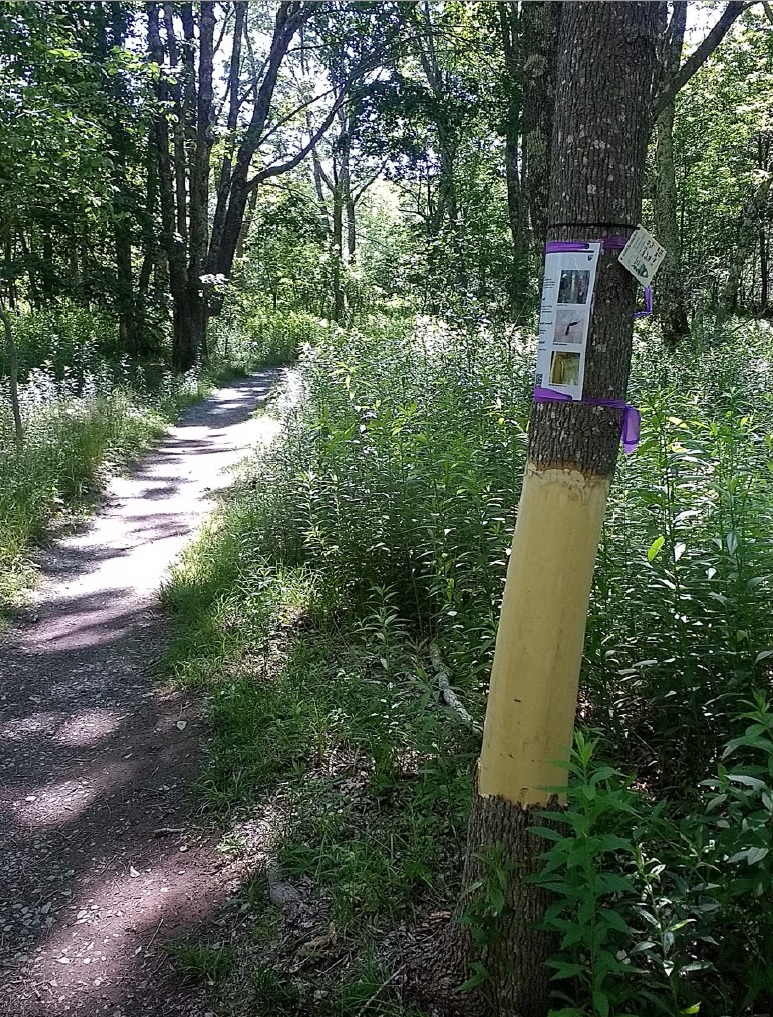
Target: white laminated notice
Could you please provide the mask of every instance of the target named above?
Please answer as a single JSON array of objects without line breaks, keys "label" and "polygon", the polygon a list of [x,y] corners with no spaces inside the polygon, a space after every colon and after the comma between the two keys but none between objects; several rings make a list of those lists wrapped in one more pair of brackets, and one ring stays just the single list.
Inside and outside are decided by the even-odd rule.
[{"label": "white laminated notice", "polygon": [[639,226],[636,231],[630,238],[617,260],[644,286],[650,285],[656,273],[666,254],[666,249],[643,227]]},{"label": "white laminated notice", "polygon": [[547,244],[540,313],[539,338],[535,384],[537,388],[550,389],[574,400],[582,400],[586,349],[592,310],[592,301],[598,260],[601,246],[600,242],[556,242]]}]

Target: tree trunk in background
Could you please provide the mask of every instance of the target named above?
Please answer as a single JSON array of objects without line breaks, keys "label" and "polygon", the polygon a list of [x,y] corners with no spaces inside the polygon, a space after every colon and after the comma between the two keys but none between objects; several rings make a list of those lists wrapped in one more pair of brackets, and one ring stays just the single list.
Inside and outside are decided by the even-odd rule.
[{"label": "tree trunk in background", "polygon": [[355,117],[350,113],[342,112],[342,133],[340,143],[341,185],[346,225],[346,246],[342,252],[348,265],[355,259],[356,250],[356,223],[355,202],[352,191],[351,164],[352,137],[356,126]]},{"label": "tree trunk in background", "polygon": [[[566,774],[554,764],[568,756],[572,741],[578,681],[592,576],[607,495],[618,454],[621,411],[577,402],[535,404],[531,415],[528,456],[497,639],[477,783],[471,814],[462,910],[474,902],[478,880],[490,881],[490,859],[496,854],[496,869],[507,874],[503,906],[494,936],[481,948],[466,940],[467,956],[482,963],[490,975],[478,991],[485,996],[487,1013],[507,1017],[545,1017],[549,1007],[549,973],[545,966],[548,939],[532,925],[544,909],[544,892],[525,881],[539,866],[545,843],[527,831],[540,823],[535,813],[555,803],[549,788],[562,784]],[[640,216],[651,108],[658,25],[658,4],[574,2],[563,7],[558,44],[558,91],[552,145],[549,221],[590,224],[549,231],[552,239],[594,240],[619,230],[594,227],[594,223],[636,223]],[[636,283],[611,254],[602,253],[598,267],[592,323],[586,359],[585,395],[592,398],[625,398],[630,367]]]},{"label": "tree trunk in background", "polygon": [[753,253],[757,242],[760,218],[768,202],[773,182],[773,173],[769,170],[766,176],[759,184],[756,190],[749,198],[738,232],[738,241],[729,268],[728,277],[721,298],[721,305],[717,323],[721,323],[738,308],[739,287],[744,266]]},{"label": "tree trunk in background", "polygon": [[[163,115],[158,117],[155,127],[155,147],[159,169],[159,190],[161,214],[161,242],[166,258],[170,292],[173,300],[173,363],[176,369],[182,371],[188,370],[195,361],[197,351],[191,330],[192,320],[188,305],[188,279],[186,259],[186,244],[178,229],[175,195],[175,180],[170,148],[170,136],[167,118]],[[150,2],[147,6],[148,28],[148,41],[151,59],[161,67],[163,63],[163,50],[159,32],[159,13],[157,4]],[[157,86],[157,95],[161,105],[168,101],[168,91],[162,75]]]},{"label": "tree trunk in background", "polygon": [[222,218],[227,203],[233,159],[236,131],[240,106],[239,85],[239,70],[241,59],[241,46],[246,24],[247,0],[238,0],[234,3],[235,23],[230,62],[228,90],[229,107],[226,125],[227,134],[218,179],[216,204]]},{"label": "tree trunk in background", "polygon": [[[192,3],[183,3],[178,7],[183,29],[183,44],[179,46],[174,31],[175,4],[164,4],[167,50],[170,66],[176,69],[177,78],[171,84],[162,73],[157,84],[157,97],[162,106],[171,100],[175,115],[171,135],[168,118],[162,115],[157,118],[151,151],[155,153],[158,163],[158,182],[162,224],[161,241],[166,257],[173,308],[173,365],[180,372],[189,370],[200,356],[206,360],[206,332],[208,310],[202,275],[207,254],[209,179],[210,159],[213,140],[212,124],[215,5],[213,0],[203,0],[198,6],[198,81],[195,66],[196,27]],[[161,66],[164,54],[159,29],[159,4],[149,3],[147,7],[149,48],[152,60]]]},{"label": "tree trunk in background", "polygon": [[207,302],[202,281],[208,242],[209,188],[209,173],[211,150],[213,142],[213,74],[215,7],[213,0],[203,0],[199,5],[199,61],[197,94],[193,97],[196,102],[196,131],[190,176],[190,231],[188,265],[188,299],[195,330],[195,345],[203,360],[207,359],[206,339],[208,315]]},{"label": "tree trunk in background", "polygon": [[520,35],[518,5],[513,2],[502,2],[497,4],[504,59],[504,81],[507,97],[504,158],[509,224],[513,247],[512,270],[510,280],[510,300],[516,310],[526,287],[528,267],[528,246],[526,236],[526,213],[521,175],[521,120],[522,98]]},{"label": "tree trunk in background", "polygon": [[547,217],[551,167],[551,147],[553,135],[553,120],[556,97],[556,49],[562,8],[565,4],[550,2],[526,2],[521,5],[521,43],[524,60],[523,69],[523,106],[522,123],[523,145],[523,189],[529,212],[531,245],[539,264],[547,234]]},{"label": "tree trunk in background", "polygon": [[9,362],[9,382],[10,400],[14,424],[15,437],[18,444],[22,444],[24,437],[23,426],[21,416],[18,389],[18,352],[9,315],[0,305],[0,319],[3,323]]},{"label": "tree trunk in background", "polygon": [[208,273],[230,276],[241,233],[248,199],[254,185],[248,181],[251,162],[260,144],[269,115],[279,71],[292,39],[312,13],[308,4],[283,2],[278,5],[269,53],[264,66],[263,76],[257,89],[251,117],[238,148],[227,187],[219,188],[214,213],[206,267]]},{"label": "tree trunk in background", "polygon": [[760,272],[761,276],[760,283],[760,314],[765,316],[768,310],[769,298],[769,252],[767,235],[764,226],[760,231],[759,237],[760,253]]},{"label": "tree trunk in background", "polygon": [[670,103],[657,119],[656,160],[657,173],[654,209],[657,239],[666,248],[666,255],[655,284],[657,297],[656,312],[662,328],[664,341],[671,348],[676,348],[680,342],[690,334],[683,279],[681,234],[679,229],[677,205],[678,205],[673,140],[675,109],[674,103]]},{"label": "tree trunk in background", "polygon": [[343,224],[344,208],[343,191],[340,168],[334,157],[332,198],[333,202],[333,226],[331,238],[330,256],[332,263],[333,313],[333,318],[338,324],[344,320],[345,312],[345,299],[342,282],[343,258]]},{"label": "tree trunk in background", "polygon": [[[655,225],[657,238],[667,251],[655,284],[657,297],[656,312],[662,327],[664,342],[673,349],[690,333],[683,280],[681,235],[678,218],[678,205],[673,136],[675,116],[675,100],[670,100],[656,119],[656,174],[654,204]],[[665,35],[661,58],[660,76],[663,83],[671,82],[679,71],[687,18],[687,0],[679,0],[673,6],[673,13]]]}]

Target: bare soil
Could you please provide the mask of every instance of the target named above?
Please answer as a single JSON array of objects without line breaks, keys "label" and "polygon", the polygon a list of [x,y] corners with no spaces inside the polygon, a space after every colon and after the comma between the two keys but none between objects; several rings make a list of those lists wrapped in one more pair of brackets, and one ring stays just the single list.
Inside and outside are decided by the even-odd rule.
[{"label": "bare soil", "polygon": [[211,928],[240,883],[232,865],[215,848],[220,834],[201,816],[190,786],[200,766],[205,723],[195,701],[182,693],[160,691],[152,673],[168,637],[157,594],[166,571],[212,508],[211,492],[229,483],[229,470],[254,443],[271,440],[276,423],[251,414],[266,398],[278,372],[261,372],[218,391],[190,411],[130,476],[112,481],[104,507],[82,533],[56,543],[43,562],[44,580],[29,609],[0,642],[0,1016],[9,1017],[109,1014],[113,1017],[203,1016],[210,1013],[204,988],[182,979],[160,944]]}]

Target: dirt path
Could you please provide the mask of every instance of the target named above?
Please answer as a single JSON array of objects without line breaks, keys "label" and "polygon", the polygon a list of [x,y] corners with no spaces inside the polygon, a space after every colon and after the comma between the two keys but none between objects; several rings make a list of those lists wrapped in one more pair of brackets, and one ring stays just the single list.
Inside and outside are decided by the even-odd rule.
[{"label": "dirt path", "polygon": [[199,1016],[208,1013],[201,991],[181,982],[158,944],[207,923],[228,897],[232,875],[213,848],[216,838],[197,819],[189,784],[197,769],[201,726],[193,704],[182,695],[162,696],[156,690],[150,671],[165,646],[164,624],[157,607],[157,590],[166,570],[212,507],[206,492],[229,483],[228,469],[252,443],[271,439],[275,426],[268,418],[251,419],[250,414],[265,398],[277,372],[262,372],[219,391],[193,409],[131,476],[113,481],[105,507],[85,532],[55,545],[29,622],[14,628],[0,644],[0,1013],[5,1017],[109,1014],[113,1017]]}]

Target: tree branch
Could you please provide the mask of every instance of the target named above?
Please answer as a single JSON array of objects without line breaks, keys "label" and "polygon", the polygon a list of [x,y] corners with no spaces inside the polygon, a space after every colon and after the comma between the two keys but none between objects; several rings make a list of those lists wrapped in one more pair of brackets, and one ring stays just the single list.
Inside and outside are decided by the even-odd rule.
[{"label": "tree branch", "polygon": [[677,94],[713,53],[737,18],[749,5],[742,0],[730,0],[716,24],[671,80],[665,84],[655,99],[653,106],[653,120],[657,118],[670,103],[674,101]]},{"label": "tree branch", "polygon": [[346,97],[342,95],[334,104],[325,119],[311,136],[310,140],[292,157],[284,162],[267,167],[255,174],[246,184],[247,189],[251,190],[261,182],[274,176],[280,175],[293,169],[307,156],[331,125],[337,112]]},{"label": "tree branch", "polygon": [[377,169],[360,184],[352,193],[352,199],[355,205],[359,202],[365,193],[376,181],[381,175],[391,160],[387,156],[381,163]]}]

